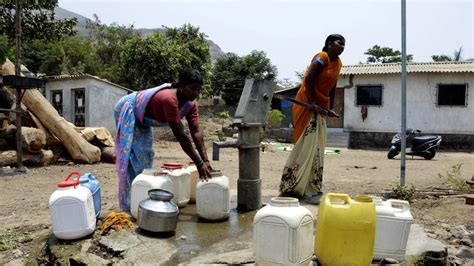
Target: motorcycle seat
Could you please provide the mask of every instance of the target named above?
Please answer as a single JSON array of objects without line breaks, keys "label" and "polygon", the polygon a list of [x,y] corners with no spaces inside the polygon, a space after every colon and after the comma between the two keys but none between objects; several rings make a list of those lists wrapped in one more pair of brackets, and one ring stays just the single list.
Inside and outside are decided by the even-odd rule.
[{"label": "motorcycle seat", "polygon": [[420,137],[415,137],[413,140],[414,144],[421,144],[421,143],[430,141],[434,140],[438,138],[438,136],[418,136]]}]

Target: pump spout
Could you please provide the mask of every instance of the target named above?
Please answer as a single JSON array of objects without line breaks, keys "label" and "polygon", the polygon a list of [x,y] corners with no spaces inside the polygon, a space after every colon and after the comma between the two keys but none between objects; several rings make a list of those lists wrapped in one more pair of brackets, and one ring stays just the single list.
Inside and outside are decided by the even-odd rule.
[{"label": "pump spout", "polygon": [[213,142],[213,154],[212,158],[214,161],[218,161],[219,159],[219,154],[220,148],[226,148],[230,147],[237,148],[239,144],[239,140],[231,140],[229,141],[225,141]]}]

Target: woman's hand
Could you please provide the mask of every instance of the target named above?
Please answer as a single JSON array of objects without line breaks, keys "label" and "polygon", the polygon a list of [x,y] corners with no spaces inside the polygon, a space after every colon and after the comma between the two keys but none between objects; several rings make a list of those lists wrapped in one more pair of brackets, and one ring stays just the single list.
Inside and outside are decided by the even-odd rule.
[{"label": "woman's hand", "polygon": [[330,117],[334,117],[338,118],[339,116],[335,111],[331,109],[330,111],[329,109],[328,116]]},{"label": "woman's hand", "polygon": [[209,163],[204,163],[204,162],[199,166],[197,166],[198,171],[199,173],[199,177],[202,181],[206,181],[211,178],[211,172],[212,168],[210,167]]},{"label": "woman's hand", "polygon": [[316,114],[324,115],[324,116],[328,115],[328,111],[326,109],[322,108],[316,104],[314,102],[313,105],[313,112]]}]

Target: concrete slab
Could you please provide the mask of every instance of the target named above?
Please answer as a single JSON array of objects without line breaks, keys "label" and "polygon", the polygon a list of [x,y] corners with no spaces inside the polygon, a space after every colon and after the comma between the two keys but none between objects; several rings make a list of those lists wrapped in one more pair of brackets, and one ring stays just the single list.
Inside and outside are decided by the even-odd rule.
[{"label": "concrete slab", "polygon": [[406,256],[418,256],[427,252],[428,251],[433,251],[437,252],[444,251],[446,247],[446,245],[437,240],[430,237],[425,232],[422,226],[418,224],[412,224],[410,230],[406,251]]},{"label": "concrete slab", "polygon": [[[236,190],[231,190],[231,204],[232,210],[228,220],[216,222],[211,222],[198,219],[194,204],[181,209],[176,233],[171,235],[150,234],[142,231],[138,228],[131,230],[125,230],[119,233],[113,231],[106,236],[102,236],[99,241],[100,245],[107,250],[111,256],[106,260],[87,252],[91,247],[91,240],[85,240],[79,243],[79,248],[72,247],[68,250],[62,251],[65,257],[76,256],[75,261],[86,262],[92,262],[96,264],[118,263],[123,264],[158,264],[177,265],[200,264],[254,264],[253,243],[253,219],[257,211],[239,213],[235,208],[237,204]],[[429,237],[420,225],[412,224],[407,247],[407,256],[414,260],[428,251],[441,251],[445,250],[445,245],[438,241]],[[271,198],[279,195],[278,190],[262,190],[262,204],[268,204]],[[299,203],[310,210],[316,221],[319,206],[305,203]],[[60,244],[53,249],[59,249],[63,250],[65,246]],[[80,251],[75,256],[73,250]]]}]

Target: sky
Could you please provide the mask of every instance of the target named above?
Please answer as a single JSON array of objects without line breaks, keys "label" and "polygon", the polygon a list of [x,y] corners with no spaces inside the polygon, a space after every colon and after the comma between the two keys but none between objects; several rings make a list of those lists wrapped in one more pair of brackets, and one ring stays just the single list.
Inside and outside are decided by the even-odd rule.
[{"label": "sky", "polygon": [[[366,61],[367,57],[364,53],[375,44],[401,50],[401,0],[315,0],[311,1],[247,0],[223,0],[215,1],[183,0],[179,1],[147,0],[59,0],[59,6],[89,18],[95,13],[103,23],[108,24],[115,22],[121,25],[132,25],[136,28],[179,27],[186,23],[197,26],[225,52],[232,52],[242,56],[248,54],[253,50],[264,51],[278,70],[278,80],[288,78],[297,82],[296,71],[304,72],[314,54],[322,50],[326,36],[333,33],[341,33],[346,39],[346,48],[341,57],[344,65],[357,64]],[[414,62],[431,62],[431,55],[444,54],[451,56],[461,47],[463,59],[474,58],[474,0],[407,0],[407,53],[413,55]]]}]

